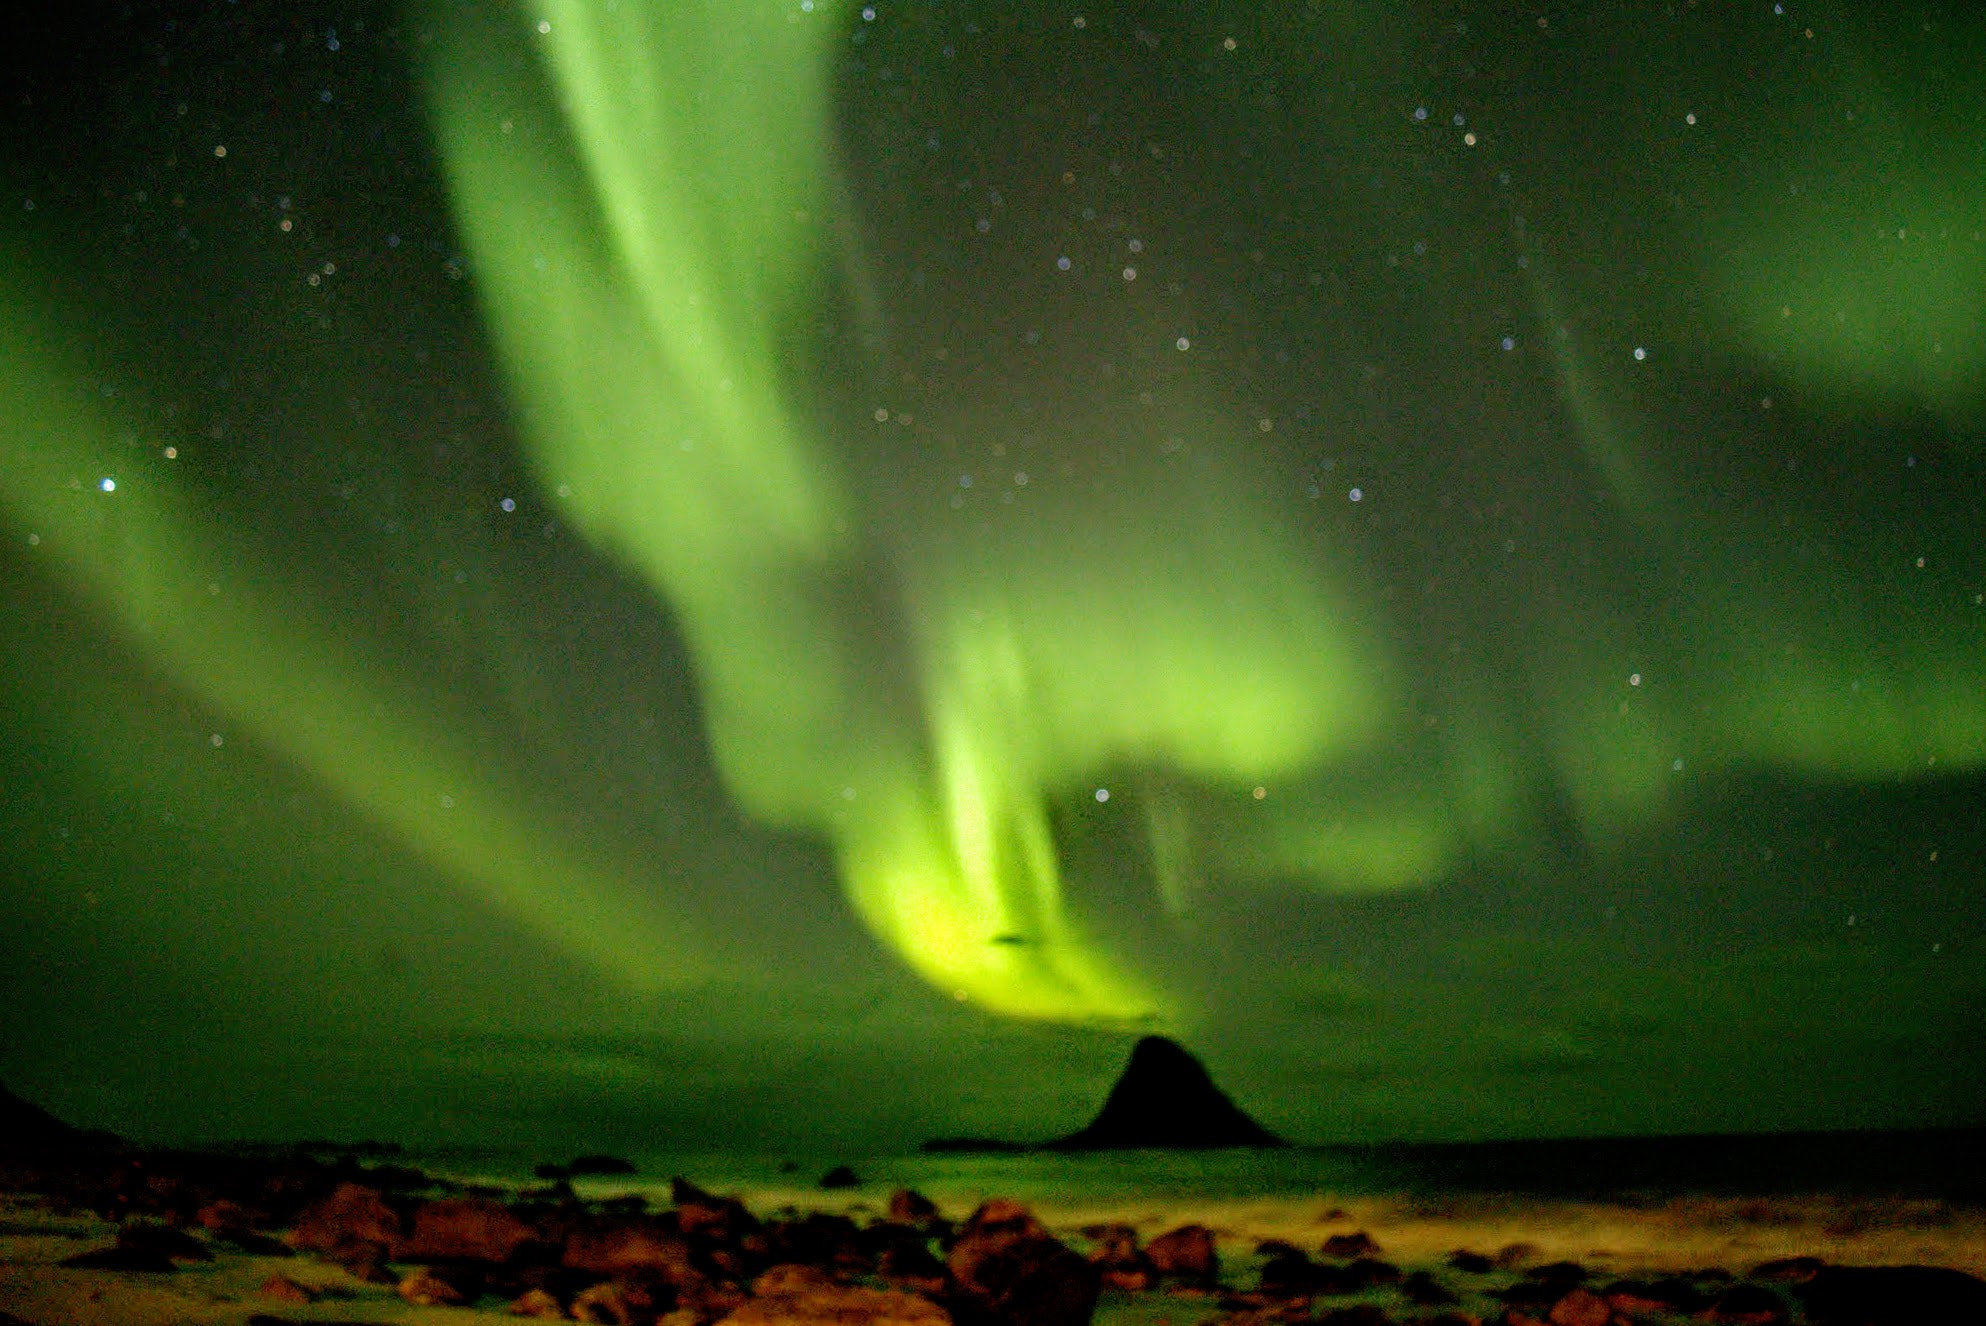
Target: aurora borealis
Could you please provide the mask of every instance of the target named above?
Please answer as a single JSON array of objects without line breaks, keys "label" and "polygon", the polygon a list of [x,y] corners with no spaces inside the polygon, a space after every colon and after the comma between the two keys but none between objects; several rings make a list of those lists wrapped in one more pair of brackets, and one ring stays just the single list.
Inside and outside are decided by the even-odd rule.
[{"label": "aurora borealis", "polygon": [[1141,1028],[1182,1034],[1274,1131],[1303,1139],[1978,1122],[1986,731],[1986,199],[1980,22],[1958,6],[1866,16],[1846,6],[1511,11],[1418,5],[433,4],[343,14],[151,9],[63,20],[9,59],[0,307],[0,521],[6,544],[5,1080],[79,1117],[153,1131],[672,1134],[734,1143],[742,1130],[885,1143],[934,1132],[1055,1132]]}]

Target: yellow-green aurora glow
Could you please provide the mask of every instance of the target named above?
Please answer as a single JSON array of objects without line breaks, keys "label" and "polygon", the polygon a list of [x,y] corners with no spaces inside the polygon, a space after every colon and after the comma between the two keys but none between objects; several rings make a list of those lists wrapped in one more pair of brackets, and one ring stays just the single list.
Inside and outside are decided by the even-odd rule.
[{"label": "yellow-green aurora glow", "polygon": [[[1089,151],[1075,131],[1034,164],[1041,180],[915,174],[922,81],[899,104],[848,72],[851,35],[873,30],[872,68],[938,58],[910,16],[869,23],[853,0],[544,0],[528,5],[437,2],[418,10],[423,104],[539,498],[664,604],[690,655],[708,750],[728,796],[754,822],[825,843],[861,923],[936,989],[1002,1015],[1114,1026],[1193,1017],[1169,982],[1085,916],[1061,825],[1105,797],[1135,812],[1152,897],[1186,927],[1200,889],[1267,884],[1349,892],[1434,886],[1481,860],[1519,861],[1544,823],[1599,851],[1660,826],[1697,777],[1738,767],[1840,781],[1955,775],[1986,764],[1986,632],[1964,512],[1867,529],[1844,517],[1872,441],[1831,441],[1830,424],[1917,410],[1948,424],[1950,453],[1972,464],[1986,395],[1986,166],[1973,154],[1895,152],[1923,135],[1896,88],[1834,47],[1806,110],[1751,148],[1793,174],[1713,170],[1691,155],[1731,129],[1703,89],[1615,125],[1622,159],[1671,172],[1693,205],[1662,230],[1550,183],[1589,132],[1547,97],[1430,116],[1384,43],[1409,6],[1363,5],[1363,20],[1240,5],[1165,40],[1265,160],[1331,164],[1267,182],[1161,121]],[[634,989],[666,988],[709,973],[711,937],[643,862],[539,821],[510,771],[478,756],[443,696],[352,631],[362,616],[267,567],[222,565],[199,531],[201,495],[158,466],[101,490],[124,450],[109,413],[70,390],[59,308],[7,280],[0,295],[0,495],[8,532],[165,676],[521,924]],[[1015,106],[1049,96],[1020,55],[1136,26],[1106,5],[1092,24],[1027,4],[982,19],[1013,52]],[[1282,265],[1246,315],[1194,285],[1194,263],[1248,279]],[[980,268],[884,255],[946,230],[997,255]],[[1367,195],[1382,162],[1409,155],[1463,187]],[[1840,463],[1804,500],[1729,500],[1722,494]],[[1231,169],[1241,222],[1231,235],[1196,182]],[[1878,122],[1845,144],[1798,133],[1854,109]],[[1094,94],[1145,114],[1163,101],[1129,77]],[[1661,276],[1630,318],[1601,316],[1649,265]],[[1282,62],[1276,87],[1233,82],[1249,59]],[[1079,203],[1092,196],[1120,229],[1094,238]],[[1262,385],[1276,344],[1296,359],[1281,386]],[[1396,307],[1366,331],[1342,310]],[[1532,386],[1498,383],[1510,364],[1532,364]],[[1122,62],[1162,44],[1139,28]]]},{"label": "yellow-green aurora glow", "polygon": [[[640,571],[678,611],[696,658],[715,751],[731,791],[753,814],[831,838],[851,899],[871,928],[932,981],[1003,1013],[1079,1019],[1136,1017],[1162,1005],[1070,921],[1045,802],[1129,766],[1211,790],[1199,819],[1167,800],[1173,871],[1210,852],[1232,873],[1305,878],[1325,888],[1382,888],[1429,883],[1507,830],[1530,776],[1498,730],[1461,722],[1429,744],[1394,737],[1414,704],[1338,560],[1262,489],[1247,426],[1211,383],[1188,383],[1159,420],[1092,413],[1061,422],[1078,448],[1085,432],[1132,432],[1147,455],[1182,433],[1196,444],[1190,466],[1143,461],[1103,496],[1073,487],[1027,493],[1028,517],[974,522],[891,521],[844,461],[852,447],[809,417],[809,384],[846,367],[811,361],[802,334],[844,271],[859,304],[865,254],[837,167],[827,69],[855,11],[850,3],[605,5],[559,0],[498,21],[530,34],[541,65],[520,64],[462,17],[435,57],[432,96],[457,203],[485,273],[482,288],[546,483],[568,487],[589,533]],[[1881,670],[1878,698],[1863,700],[1827,662],[1839,626],[1738,583],[1703,584],[1678,564],[1673,592],[1696,598],[1697,630],[1729,641],[1726,653],[1688,665],[1603,601],[1564,617],[1564,638],[1540,640],[1515,681],[1552,697],[1547,758],[1590,832],[1604,834],[1661,813],[1679,754],[1865,775],[1970,766],[1986,754],[1986,691],[1976,622]],[[1673,540],[1682,521],[1666,509],[1650,450],[1574,346],[1558,349],[1571,422],[1641,536]],[[1928,274],[1959,323],[1944,390],[1977,400],[1980,367],[1968,359],[1981,289]],[[1909,389],[1916,360],[1888,375],[1863,361],[1882,389]],[[1811,278],[1796,270],[1762,278],[1775,288]]]}]

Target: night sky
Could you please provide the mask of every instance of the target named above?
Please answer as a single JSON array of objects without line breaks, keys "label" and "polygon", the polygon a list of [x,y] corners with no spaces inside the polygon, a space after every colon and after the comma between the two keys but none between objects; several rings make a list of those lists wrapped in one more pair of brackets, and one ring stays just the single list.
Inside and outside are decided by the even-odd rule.
[{"label": "night sky", "polygon": [[1986,1124],[1986,24],[1969,5],[901,2],[711,0],[242,4],[63,6],[9,38],[0,90],[0,1081],[73,1120],[158,1139],[335,1136],[530,1146],[903,1148],[935,1133],[1044,1138],[1079,1127],[1142,1032],[1177,1035],[1268,1128],[1302,1142]]}]

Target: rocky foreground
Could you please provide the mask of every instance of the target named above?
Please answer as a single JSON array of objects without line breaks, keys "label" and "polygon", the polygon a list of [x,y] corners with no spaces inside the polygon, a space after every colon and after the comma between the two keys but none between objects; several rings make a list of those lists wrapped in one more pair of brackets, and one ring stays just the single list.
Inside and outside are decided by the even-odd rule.
[{"label": "rocky foreground", "polygon": [[[1816,1323],[1820,1326],[1926,1326],[1986,1322],[1986,1282],[1957,1270],[1921,1266],[1837,1267],[1810,1257],[1784,1258],[1742,1270],[1696,1267],[1634,1279],[1609,1278],[1573,1261],[1548,1261],[1522,1243],[1494,1251],[1459,1250],[1426,1265],[1397,1265],[1368,1233],[1338,1233],[1310,1248],[1283,1239],[1239,1246],[1194,1223],[1143,1240],[1130,1224],[1092,1224],[1058,1237],[1022,1204],[994,1198],[955,1221],[914,1191],[896,1191],[884,1210],[861,1215],[787,1208],[764,1214],[678,1178],[669,1210],[650,1210],[640,1195],[585,1201],[562,1179],[531,1190],[466,1189],[400,1166],[288,1153],[255,1156],[109,1151],[0,1165],[0,1189],[33,1194],[0,1217],[0,1235],[38,1229],[81,1246],[35,1265],[0,1265],[0,1326],[64,1326],[71,1321],[192,1320],[276,1326],[291,1322],[412,1319],[431,1307],[474,1308],[521,1318],[652,1326],[769,1326],[773,1323],[883,1326],[1087,1326],[1097,1314],[1152,1323],[1480,1326],[1617,1326],[1622,1323]],[[198,1312],[149,1288],[209,1271],[220,1261],[247,1271]],[[120,1293],[151,1306],[118,1312]]]}]

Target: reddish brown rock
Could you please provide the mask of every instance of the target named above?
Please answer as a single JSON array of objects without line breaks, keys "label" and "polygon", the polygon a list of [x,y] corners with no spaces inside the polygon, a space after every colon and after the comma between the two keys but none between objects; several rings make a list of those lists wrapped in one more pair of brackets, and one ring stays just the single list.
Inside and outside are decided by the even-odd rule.
[{"label": "reddish brown rock", "polygon": [[636,1281],[616,1279],[598,1283],[578,1293],[571,1302],[570,1313],[574,1320],[605,1326],[645,1326],[667,1307],[666,1297],[658,1294],[653,1287]]},{"label": "reddish brown rock", "polygon": [[1145,1267],[1098,1267],[1100,1287],[1124,1292],[1140,1293],[1150,1290],[1159,1282],[1157,1276]]},{"label": "reddish brown rock", "polygon": [[228,1199],[220,1199],[201,1206],[195,1213],[195,1223],[211,1232],[230,1234],[252,1231],[267,1221],[267,1216]]},{"label": "reddish brown rock", "polygon": [[1725,1326],[1783,1326],[1790,1319],[1786,1303],[1770,1290],[1757,1285],[1736,1285],[1721,1292],[1701,1315],[1705,1320]]},{"label": "reddish brown rock", "polygon": [[423,1267],[414,1271],[399,1282],[397,1292],[402,1299],[417,1306],[460,1306],[472,1300],[460,1287],[438,1274],[431,1268]]},{"label": "reddish brown rock", "polygon": [[951,1318],[938,1304],[915,1294],[842,1285],[817,1268],[787,1265],[771,1268],[753,1283],[753,1296],[721,1320],[733,1326],[950,1326]]},{"label": "reddish brown rock", "polygon": [[671,1180],[672,1196],[678,1228],[686,1238],[732,1243],[759,1229],[759,1222],[739,1200],[710,1194],[685,1178],[678,1177]]},{"label": "reddish brown rock", "polygon": [[1009,1198],[996,1197],[984,1201],[969,1217],[960,1231],[961,1236],[977,1233],[1028,1233],[1047,1236],[1048,1231],[1024,1204]]},{"label": "reddish brown rock", "polygon": [[1155,1274],[1199,1281],[1211,1281],[1219,1276],[1219,1263],[1213,1234],[1203,1226],[1190,1223],[1153,1238],[1143,1251]]},{"label": "reddish brown rock", "polygon": [[699,1278],[692,1264],[689,1245],[678,1233],[656,1220],[645,1218],[625,1218],[586,1225],[573,1229],[565,1239],[561,1261],[566,1267],[612,1277],[637,1272],[655,1275],[673,1284]]},{"label": "reddish brown rock", "polygon": [[350,1182],[341,1184],[324,1200],[300,1212],[290,1238],[292,1245],[303,1250],[327,1252],[341,1245],[360,1243],[389,1247],[398,1242],[404,1233],[401,1218],[376,1189]]},{"label": "reddish brown rock", "polygon": [[1539,1249],[1533,1244],[1521,1241],[1508,1244],[1497,1251],[1492,1258],[1493,1265],[1499,1269],[1513,1269],[1533,1260],[1539,1255]]},{"label": "reddish brown rock", "polygon": [[922,1195],[911,1189],[899,1189],[892,1193],[887,1208],[889,1219],[904,1224],[921,1228],[939,1216],[939,1211],[936,1205]]},{"label": "reddish brown rock", "polygon": [[1140,1249],[1135,1229],[1124,1223],[1086,1226],[1081,1232],[1094,1243],[1088,1258],[1098,1269],[1103,1287],[1128,1292],[1141,1292],[1149,1289],[1158,1281],[1154,1269]]},{"label": "reddish brown rock", "polygon": [[386,1247],[381,1244],[359,1240],[347,1240],[322,1250],[318,1255],[323,1259],[339,1266],[355,1278],[368,1283],[397,1284],[399,1278],[386,1265],[388,1259]]},{"label": "reddish brown rock", "polygon": [[816,1266],[783,1263],[770,1267],[754,1279],[750,1287],[751,1294],[758,1297],[797,1294],[835,1287],[840,1283],[830,1274]]},{"label": "reddish brown rock", "polygon": [[1134,1227],[1127,1224],[1111,1223],[1085,1226],[1080,1232],[1093,1243],[1089,1259],[1101,1266],[1122,1266],[1138,1264],[1142,1259],[1137,1232]]},{"label": "reddish brown rock", "polygon": [[1809,1281],[1826,1266],[1820,1258],[1809,1256],[1796,1256],[1762,1263],[1751,1270],[1749,1278],[1755,1280],[1788,1283],[1804,1283]]},{"label": "reddish brown rock", "polygon": [[270,1277],[259,1286],[257,1292],[262,1297],[276,1301],[302,1304],[314,1302],[319,1296],[315,1290],[289,1277],[279,1274]]},{"label": "reddish brown rock", "polygon": [[1505,1302],[1510,1312],[1520,1313],[1529,1319],[1542,1322],[1548,1315],[1550,1309],[1563,1294],[1565,1289],[1533,1281],[1520,1281],[1499,1290],[1491,1291],[1493,1296]]},{"label": "reddish brown rock", "polygon": [[1008,1326],[1088,1326],[1099,1290],[1098,1270],[1052,1237],[1024,1206],[1001,1198],[984,1204],[969,1221],[950,1251],[946,1264],[958,1289],[954,1301],[962,1315]]},{"label": "reddish brown rock", "polygon": [[395,1260],[422,1262],[467,1260],[500,1263],[508,1261],[520,1246],[537,1238],[535,1229],[499,1202],[488,1198],[474,1197],[425,1202],[415,1211],[413,1231],[394,1248]]},{"label": "reddish brown rock", "polygon": [[531,1288],[520,1295],[509,1305],[508,1314],[517,1317],[548,1320],[565,1320],[566,1314],[558,1299],[545,1288]]},{"label": "reddish brown rock", "polygon": [[1639,1280],[1618,1280],[1609,1283],[1598,1291],[1615,1313],[1624,1316],[1649,1315],[1670,1310],[1670,1306],[1666,1301],[1655,1297],[1649,1284]]},{"label": "reddish brown rock", "polygon": [[1612,1309],[1604,1298],[1584,1288],[1574,1288],[1559,1298],[1550,1307],[1546,1319],[1553,1326],[1608,1326],[1613,1319]]},{"label": "reddish brown rock", "polygon": [[1645,1296],[1660,1305],[1663,1310],[1681,1313],[1695,1313],[1707,1305],[1710,1299],[1692,1280],[1678,1276],[1670,1276],[1656,1281],[1646,1287]]},{"label": "reddish brown rock", "polygon": [[1378,1245],[1366,1232],[1361,1231],[1348,1234],[1334,1235],[1327,1238],[1321,1248],[1321,1255],[1331,1259],[1345,1261],[1363,1257],[1377,1256],[1381,1250]]}]

